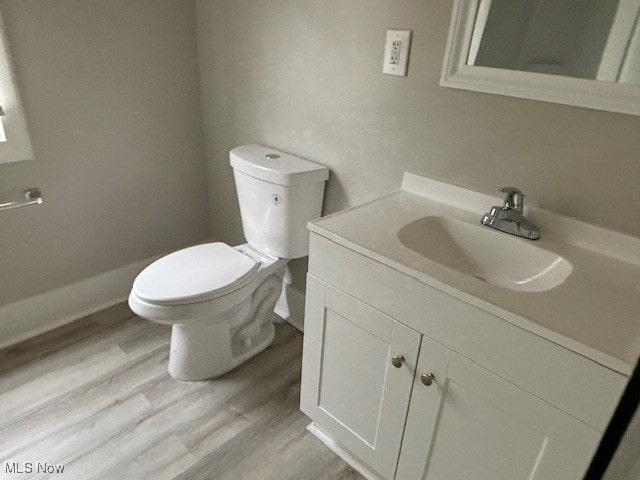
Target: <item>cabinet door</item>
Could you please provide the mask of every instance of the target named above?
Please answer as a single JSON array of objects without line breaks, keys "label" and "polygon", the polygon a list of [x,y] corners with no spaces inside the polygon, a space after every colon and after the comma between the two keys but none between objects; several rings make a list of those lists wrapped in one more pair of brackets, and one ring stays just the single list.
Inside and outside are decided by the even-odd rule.
[{"label": "cabinet door", "polygon": [[[315,424],[341,446],[352,453],[384,478],[392,479],[396,468],[416,364],[421,335],[380,312],[310,276],[308,280],[303,363],[303,383],[301,395],[301,409],[314,420]],[[397,367],[392,364],[392,356],[402,355],[405,360]]]},{"label": "cabinet door", "polygon": [[[423,335],[421,343],[410,403],[397,472],[396,480],[416,480],[424,478],[425,469],[427,458],[426,454],[430,449],[442,401],[447,385],[446,377],[451,355],[451,351]],[[429,386],[423,383],[422,375],[430,375],[434,377]]]},{"label": "cabinet door", "polygon": [[[443,388],[438,420],[433,436],[420,435],[423,419],[434,416],[434,402],[425,400],[425,396],[414,391],[408,415],[406,431],[399,463],[397,480],[575,480],[581,480],[597,445],[600,434],[594,429],[459,355],[452,353],[445,378],[439,378],[438,386]],[[416,377],[430,367],[419,361]],[[435,384],[420,387],[416,381],[415,389],[431,389]]]}]

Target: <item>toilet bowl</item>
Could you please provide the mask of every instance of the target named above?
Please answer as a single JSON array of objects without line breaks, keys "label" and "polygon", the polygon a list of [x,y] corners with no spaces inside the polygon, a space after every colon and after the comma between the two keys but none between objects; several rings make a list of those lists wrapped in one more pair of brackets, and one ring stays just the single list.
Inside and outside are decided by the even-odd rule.
[{"label": "toilet bowl", "polygon": [[225,373],[268,346],[274,338],[273,310],[282,289],[282,277],[287,260],[268,256],[253,249],[247,244],[233,248],[223,243],[209,243],[180,250],[153,263],[136,278],[129,299],[129,305],[136,314],[154,322],[173,325],[168,369],[172,377],[187,380],[207,379]]},{"label": "toilet bowl", "polygon": [[248,243],[234,247],[221,242],[207,243],[186,248],[170,254],[152,263],[136,277],[129,298],[130,309],[139,316],[154,322],[172,325],[168,371],[172,377],[184,380],[200,380],[222,375],[263,350],[273,341],[275,330],[273,325],[275,305],[281,293],[284,268],[289,259],[306,256],[308,252],[307,222],[320,215],[325,181],[328,177],[328,169],[304,159],[258,145],[245,145],[230,152],[243,224]]}]

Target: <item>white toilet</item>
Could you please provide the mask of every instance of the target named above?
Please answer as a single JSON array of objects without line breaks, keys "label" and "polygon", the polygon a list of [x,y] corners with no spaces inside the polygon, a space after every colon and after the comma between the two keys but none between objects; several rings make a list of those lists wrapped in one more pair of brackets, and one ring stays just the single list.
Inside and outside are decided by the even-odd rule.
[{"label": "white toilet", "polygon": [[218,242],[199,245],[179,250],[156,261],[143,270],[135,279],[129,299],[129,307],[140,317],[156,322],[172,325],[169,365],[171,377],[186,380],[199,380],[218,376],[230,370],[267,347],[274,338],[274,307],[281,293],[284,268],[289,259],[304,257],[308,254],[307,222],[321,215],[324,188],[329,172],[327,168],[316,163],[259,145],[244,145],[230,151],[230,163],[233,168],[244,233],[249,243],[234,247]]}]

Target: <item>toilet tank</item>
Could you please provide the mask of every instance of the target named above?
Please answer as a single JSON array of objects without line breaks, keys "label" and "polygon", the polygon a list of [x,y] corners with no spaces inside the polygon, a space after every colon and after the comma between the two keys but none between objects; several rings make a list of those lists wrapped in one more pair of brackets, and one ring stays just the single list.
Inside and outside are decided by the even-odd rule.
[{"label": "toilet tank", "polygon": [[329,171],[326,167],[293,155],[255,144],[251,144],[234,148],[230,153],[230,163],[233,168],[244,233],[248,244],[261,252],[280,258],[294,259],[308,255],[308,231],[306,227],[308,221],[321,216],[325,183],[329,175]]}]

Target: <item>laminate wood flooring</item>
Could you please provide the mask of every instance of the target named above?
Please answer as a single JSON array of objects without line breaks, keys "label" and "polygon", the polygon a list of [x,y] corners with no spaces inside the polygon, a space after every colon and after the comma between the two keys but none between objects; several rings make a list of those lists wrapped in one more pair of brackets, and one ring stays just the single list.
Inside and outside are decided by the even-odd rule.
[{"label": "laminate wood flooring", "polygon": [[276,340],[269,348],[233,371],[217,379],[197,382],[184,382],[172,379],[167,372],[170,328],[135,317],[124,303],[0,351],[0,478],[8,479],[127,480],[131,479],[300,480],[359,480],[363,478],[304,429],[310,420],[299,411],[302,335],[287,324],[276,325]]}]

